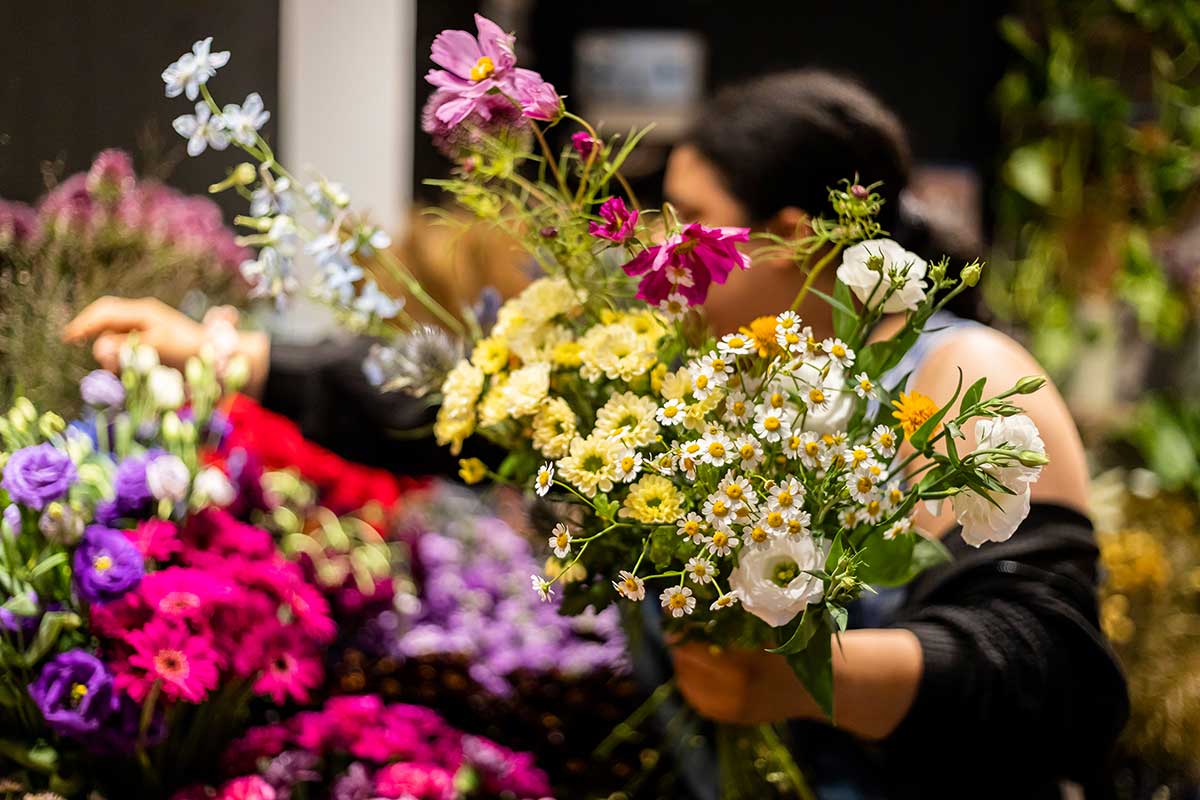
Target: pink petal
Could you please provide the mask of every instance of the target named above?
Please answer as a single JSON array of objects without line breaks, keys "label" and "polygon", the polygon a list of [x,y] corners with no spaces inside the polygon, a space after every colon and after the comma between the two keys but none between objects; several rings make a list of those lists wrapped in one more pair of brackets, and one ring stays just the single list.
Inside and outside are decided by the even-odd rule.
[{"label": "pink petal", "polygon": [[631,276],[641,275],[649,271],[653,268],[656,259],[657,251],[662,250],[661,246],[655,246],[641,252],[623,266],[624,271]]},{"label": "pink petal", "polygon": [[466,79],[470,77],[470,71],[484,54],[474,36],[465,31],[457,30],[446,30],[436,36],[431,48],[431,57],[434,62],[462,78]]},{"label": "pink petal", "polygon": [[512,67],[516,62],[513,50],[515,37],[507,33],[494,22],[477,13],[475,19],[478,35],[478,44],[483,54],[491,58],[495,68],[498,72],[502,72]]}]

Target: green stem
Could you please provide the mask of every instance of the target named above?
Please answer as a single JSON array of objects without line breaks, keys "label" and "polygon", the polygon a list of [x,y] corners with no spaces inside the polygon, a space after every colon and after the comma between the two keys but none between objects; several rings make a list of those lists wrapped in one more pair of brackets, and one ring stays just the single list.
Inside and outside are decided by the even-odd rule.
[{"label": "green stem", "polygon": [[808,292],[811,288],[816,279],[828,264],[842,249],[842,244],[839,243],[832,246],[829,250],[809,271],[804,283],[790,307],[793,312],[798,310]]}]

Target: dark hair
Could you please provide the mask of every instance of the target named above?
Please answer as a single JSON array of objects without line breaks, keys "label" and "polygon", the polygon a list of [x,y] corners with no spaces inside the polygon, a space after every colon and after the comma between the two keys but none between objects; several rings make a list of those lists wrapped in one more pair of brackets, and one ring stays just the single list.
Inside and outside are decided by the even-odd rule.
[{"label": "dark hair", "polygon": [[911,153],[904,128],[897,116],[878,98],[854,80],[821,70],[804,69],[775,73],[724,88],[705,106],[700,122],[683,138],[716,168],[730,193],[746,208],[753,222],[765,222],[790,205],[817,215],[828,211],[828,189],[856,176],[864,183],[883,182],[878,191],[886,199],[878,221],[891,237],[925,258],[949,255],[958,262],[976,256],[964,243],[940,234],[905,194],[911,174]]}]

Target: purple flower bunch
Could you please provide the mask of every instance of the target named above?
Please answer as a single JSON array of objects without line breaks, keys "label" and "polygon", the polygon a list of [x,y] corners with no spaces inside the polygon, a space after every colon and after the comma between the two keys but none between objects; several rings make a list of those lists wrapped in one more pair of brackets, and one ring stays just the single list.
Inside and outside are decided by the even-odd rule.
[{"label": "purple flower bunch", "polygon": [[213,798],[220,800],[287,800],[301,783],[318,782],[329,788],[333,800],[371,800],[375,798],[403,798],[407,800],[453,800],[466,796],[460,787],[474,785],[471,797],[542,798],[550,793],[549,781],[528,753],[517,753],[487,739],[462,733],[428,708],[403,704],[385,705],[377,695],[353,695],[330,698],[320,710],[301,712],[287,721],[253,728],[229,746],[224,760],[226,772],[236,776],[216,790],[197,786],[175,794],[174,800]]},{"label": "purple flower bunch", "polygon": [[401,659],[453,655],[468,659],[470,676],[488,691],[503,697],[513,690],[508,676],[520,670],[578,676],[600,670],[620,674],[628,669],[625,645],[615,607],[571,617],[559,615],[557,603],[542,603],[529,589],[527,575],[541,568],[528,540],[490,512],[474,495],[446,484],[436,484],[427,491],[426,500],[413,495],[407,506],[417,527],[412,549],[421,591],[409,614],[392,608],[376,617],[363,639],[377,642],[386,655]]}]

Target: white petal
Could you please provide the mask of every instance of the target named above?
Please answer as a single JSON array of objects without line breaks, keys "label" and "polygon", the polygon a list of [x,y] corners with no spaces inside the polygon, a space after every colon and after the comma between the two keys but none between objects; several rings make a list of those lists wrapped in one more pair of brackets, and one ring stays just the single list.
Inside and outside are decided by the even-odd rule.
[{"label": "white petal", "polygon": [[190,137],[195,134],[199,126],[195,116],[191,115],[181,115],[174,120],[172,124],[175,131],[185,137]]},{"label": "white petal", "polygon": [[188,155],[194,157],[198,156],[203,153],[207,145],[207,141],[202,131],[198,130],[195,134],[190,137],[188,142],[187,151]]}]

